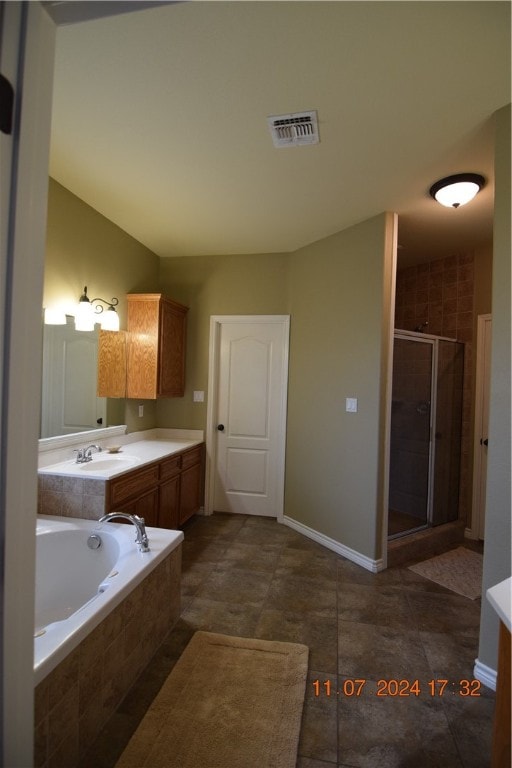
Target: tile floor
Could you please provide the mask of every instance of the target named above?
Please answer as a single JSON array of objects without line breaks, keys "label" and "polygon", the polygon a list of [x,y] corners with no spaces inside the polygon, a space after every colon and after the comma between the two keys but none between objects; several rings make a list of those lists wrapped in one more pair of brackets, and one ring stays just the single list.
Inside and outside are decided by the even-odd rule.
[{"label": "tile floor", "polygon": [[[182,612],[180,620],[143,675],[92,746],[82,765],[103,768],[112,767],[194,631],[200,629],[230,634],[304,643],[310,647],[309,674],[296,768],[482,768],[489,766],[494,694],[483,687],[479,697],[461,697],[450,684],[442,697],[431,695],[428,681],[471,679],[478,646],[479,601],[472,601],[442,588],[401,566],[374,575],[271,519],[219,514],[194,518],[186,528],[183,549]],[[418,696],[375,696],[378,680],[420,680],[421,692]],[[352,695],[355,679],[363,681],[360,696]],[[315,696],[315,680],[320,694]]]}]

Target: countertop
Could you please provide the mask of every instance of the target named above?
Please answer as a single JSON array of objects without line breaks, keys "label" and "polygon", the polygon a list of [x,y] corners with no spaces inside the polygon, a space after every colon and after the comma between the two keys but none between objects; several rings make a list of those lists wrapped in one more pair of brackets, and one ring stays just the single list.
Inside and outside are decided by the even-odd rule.
[{"label": "countertop", "polygon": [[[149,464],[193,447],[202,443],[201,439],[181,439],[151,438],[126,443],[120,446],[118,451],[111,453],[107,444],[101,452],[92,451],[92,460],[85,463],[77,463],[74,459],[70,459],[38,468],[38,474],[48,474],[86,479],[107,480],[137,469]],[[111,440],[111,445],[119,441]]]},{"label": "countertop", "polygon": [[509,631],[512,631],[512,577],[510,577],[488,589],[486,593],[487,598],[503,623],[507,627]]}]

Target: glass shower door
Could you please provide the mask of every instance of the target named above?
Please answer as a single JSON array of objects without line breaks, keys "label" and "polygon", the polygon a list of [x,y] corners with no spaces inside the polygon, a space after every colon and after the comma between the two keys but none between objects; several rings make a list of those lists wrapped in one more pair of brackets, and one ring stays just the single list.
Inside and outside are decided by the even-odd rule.
[{"label": "glass shower door", "polygon": [[392,408],[390,446],[390,463],[388,537],[393,538],[427,526],[428,521],[430,464],[431,460],[431,420],[433,353],[433,341],[411,340],[395,336],[393,363]]},{"label": "glass shower door", "polygon": [[463,377],[464,359],[464,344],[457,342],[439,339],[437,355],[436,400],[434,442],[435,457],[433,476],[432,515],[431,524],[435,526],[458,519],[462,420]]}]

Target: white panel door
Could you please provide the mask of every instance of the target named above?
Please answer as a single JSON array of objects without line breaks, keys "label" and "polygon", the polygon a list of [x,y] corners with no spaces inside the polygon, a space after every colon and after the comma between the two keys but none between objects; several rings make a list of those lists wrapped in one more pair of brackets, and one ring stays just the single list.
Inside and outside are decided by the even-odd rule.
[{"label": "white panel door", "polygon": [[44,325],[44,336],[41,437],[63,435],[96,428],[105,422],[105,398],[97,398],[97,331],[81,332],[75,331],[73,323],[61,326]]},{"label": "white panel door", "polygon": [[223,318],[218,324],[216,352],[217,368],[213,433],[215,460],[213,499],[213,510],[278,517],[282,512],[282,499],[284,483],[284,458],[289,326],[288,318],[252,318]]}]

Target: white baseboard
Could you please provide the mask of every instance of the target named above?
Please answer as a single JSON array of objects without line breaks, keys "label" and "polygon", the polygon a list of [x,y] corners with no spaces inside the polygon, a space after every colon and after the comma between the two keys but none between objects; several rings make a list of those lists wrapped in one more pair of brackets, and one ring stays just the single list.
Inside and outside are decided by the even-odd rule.
[{"label": "white baseboard", "polygon": [[370,571],[375,573],[384,570],[384,564],[382,559],[374,560],[303,524],[286,516],[279,521],[300,533],[327,548]]},{"label": "white baseboard", "polygon": [[474,678],[480,681],[487,687],[496,692],[497,671],[480,662],[478,658],[475,660],[474,671]]}]

